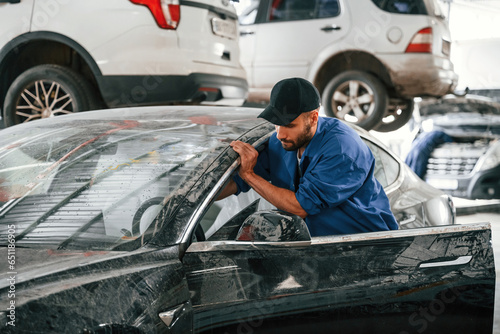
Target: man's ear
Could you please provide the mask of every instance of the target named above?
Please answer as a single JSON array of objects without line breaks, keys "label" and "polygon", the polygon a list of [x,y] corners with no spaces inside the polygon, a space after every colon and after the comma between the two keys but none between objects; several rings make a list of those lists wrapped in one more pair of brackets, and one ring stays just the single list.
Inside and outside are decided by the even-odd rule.
[{"label": "man's ear", "polygon": [[318,122],[319,114],[319,108],[313,111],[311,116],[312,118],[311,120],[313,124],[316,124]]}]

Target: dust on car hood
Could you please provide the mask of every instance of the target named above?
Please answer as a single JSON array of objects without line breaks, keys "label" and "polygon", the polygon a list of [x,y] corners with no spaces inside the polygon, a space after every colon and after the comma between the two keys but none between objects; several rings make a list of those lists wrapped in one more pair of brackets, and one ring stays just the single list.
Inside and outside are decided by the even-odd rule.
[{"label": "dust on car hood", "polygon": [[[5,309],[6,298],[2,298],[8,293],[15,293],[17,299],[16,303],[28,300],[37,296],[45,295],[84,284],[112,277],[118,277],[127,273],[137,272],[158,266],[156,261],[149,259],[155,250],[154,248],[142,248],[133,252],[123,251],[90,251],[39,249],[21,248],[15,247],[15,261],[11,267],[4,268],[0,275],[0,294],[1,298],[0,306]],[[178,256],[172,247],[163,251],[163,261],[175,260]],[[0,247],[0,254],[3,258],[7,258],[7,247]]]},{"label": "dust on car hood", "polygon": [[454,137],[479,137],[500,138],[500,103],[494,101],[488,98],[479,96],[468,95],[464,96],[447,96],[441,99],[425,99],[418,103],[419,112],[423,122],[428,121],[432,121],[434,127],[442,130]]}]

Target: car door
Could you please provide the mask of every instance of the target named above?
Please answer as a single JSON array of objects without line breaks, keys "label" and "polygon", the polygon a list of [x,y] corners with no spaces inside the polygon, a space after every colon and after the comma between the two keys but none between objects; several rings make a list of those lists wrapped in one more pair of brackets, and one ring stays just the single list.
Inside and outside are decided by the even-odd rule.
[{"label": "car door", "polygon": [[350,21],[349,15],[343,10],[345,4],[340,0],[262,0],[259,7],[254,24],[248,24],[248,21],[243,22],[240,32],[241,61],[247,72],[251,87],[261,88],[270,87],[283,78],[292,76],[307,77],[308,67],[321,51],[330,44],[339,42],[349,31]]},{"label": "car door", "polygon": [[320,238],[314,238],[309,245],[301,242],[279,244],[235,241],[206,241],[191,245],[184,258],[184,264],[188,269],[187,278],[192,298],[196,331],[211,330],[222,326],[221,332],[235,330],[252,330],[256,332],[284,328],[293,333],[313,332],[318,333],[339,330],[366,333],[411,332],[428,330],[432,332],[445,332],[455,329],[468,332],[492,333],[495,280],[494,265],[490,242],[491,235],[488,225],[479,225],[460,226]]},{"label": "car door", "polygon": [[247,218],[269,207],[257,194],[251,192],[214,203],[197,223],[203,226],[206,240],[192,243],[182,257],[193,308],[195,332],[272,332],[302,333],[306,332],[329,333],[333,330],[361,333],[449,332],[452,328],[464,332],[492,332],[495,279],[490,224],[460,225],[336,236],[308,238],[300,241],[244,241],[236,236]]}]

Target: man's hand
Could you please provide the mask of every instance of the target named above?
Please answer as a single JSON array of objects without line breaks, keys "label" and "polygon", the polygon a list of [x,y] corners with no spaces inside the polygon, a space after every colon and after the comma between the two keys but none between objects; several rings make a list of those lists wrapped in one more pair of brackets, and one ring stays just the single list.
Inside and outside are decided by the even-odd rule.
[{"label": "man's hand", "polygon": [[239,174],[242,179],[260,195],[272,204],[279,209],[295,214],[303,218],[307,217],[307,214],[295,197],[295,193],[287,189],[276,187],[255,173],[254,170],[259,154],[255,148],[249,144],[238,141],[233,141],[230,145],[240,156],[241,160],[239,170]]},{"label": "man's hand", "polygon": [[239,169],[239,175],[243,180],[247,181],[249,175],[254,174],[254,168],[257,162],[258,156],[259,155],[256,149],[250,144],[239,141],[233,141],[230,145],[240,156],[241,161]]}]

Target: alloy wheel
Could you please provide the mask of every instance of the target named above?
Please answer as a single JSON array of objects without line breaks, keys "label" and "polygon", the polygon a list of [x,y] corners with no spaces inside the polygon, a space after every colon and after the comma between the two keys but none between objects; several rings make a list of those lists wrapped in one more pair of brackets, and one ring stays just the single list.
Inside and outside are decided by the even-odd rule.
[{"label": "alloy wheel", "polygon": [[375,108],[374,91],[365,83],[358,80],[349,80],[338,86],[333,95],[332,99],[332,103],[334,106],[333,110],[336,117],[354,123],[360,123],[374,113]]},{"label": "alloy wheel", "polygon": [[37,119],[53,117],[60,114],[69,114],[73,113],[73,100],[70,94],[66,92],[64,88],[59,83],[52,81],[38,80],[25,88],[21,94],[19,101],[16,107],[16,114],[19,118],[21,122],[27,122]]}]

